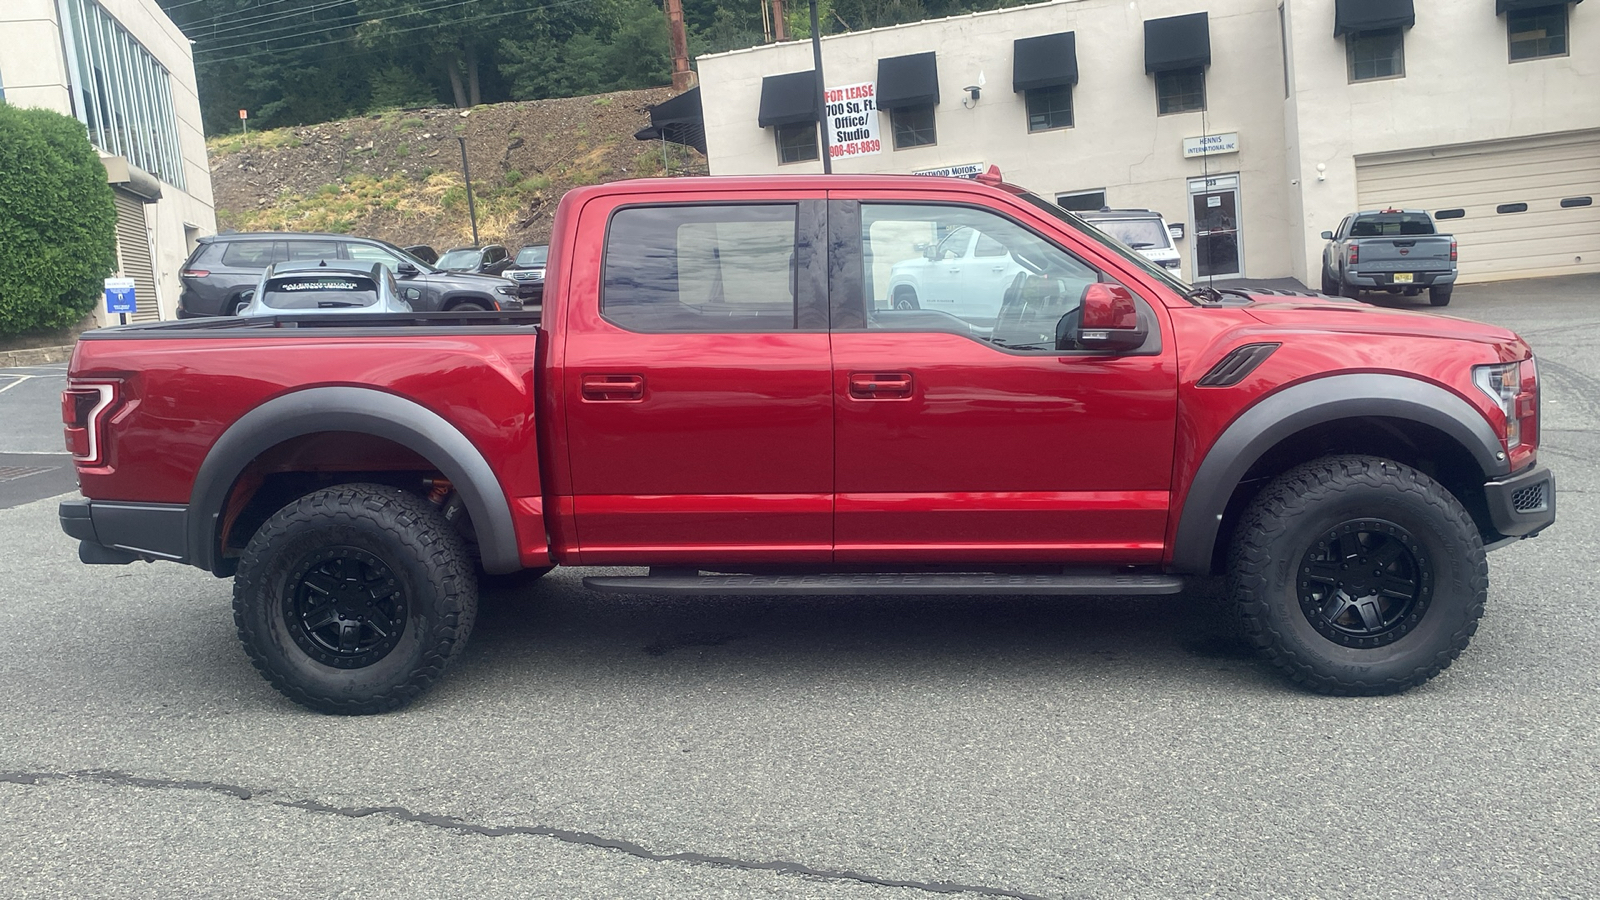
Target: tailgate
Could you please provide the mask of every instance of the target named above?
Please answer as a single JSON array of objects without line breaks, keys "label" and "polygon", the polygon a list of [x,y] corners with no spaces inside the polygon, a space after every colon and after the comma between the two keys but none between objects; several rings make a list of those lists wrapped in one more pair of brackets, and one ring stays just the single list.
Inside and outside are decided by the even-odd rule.
[{"label": "tailgate", "polygon": [[1450,256],[1451,237],[1447,235],[1389,237],[1357,239],[1359,259],[1355,269],[1361,273],[1409,271],[1449,271],[1452,267]]}]

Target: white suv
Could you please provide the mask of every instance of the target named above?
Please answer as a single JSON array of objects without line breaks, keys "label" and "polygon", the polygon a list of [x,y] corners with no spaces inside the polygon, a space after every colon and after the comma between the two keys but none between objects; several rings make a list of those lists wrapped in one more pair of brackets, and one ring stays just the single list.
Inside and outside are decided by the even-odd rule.
[{"label": "white suv", "polygon": [[1177,273],[1181,266],[1181,255],[1174,244],[1167,224],[1160,213],[1146,209],[1102,209],[1098,211],[1077,212],[1078,216],[1095,227],[1115,238],[1156,264]]}]

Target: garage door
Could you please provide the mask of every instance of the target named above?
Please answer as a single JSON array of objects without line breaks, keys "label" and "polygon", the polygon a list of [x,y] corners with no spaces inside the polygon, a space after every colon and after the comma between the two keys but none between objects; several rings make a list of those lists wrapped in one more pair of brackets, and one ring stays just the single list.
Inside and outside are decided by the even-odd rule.
[{"label": "garage door", "polygon": [[1356,159],[1360,209],[1419,208],[1434,214],[1441,230],[1454,234],[1458,239],[1461,281],[1486,281],[1524,277],[1600,271],[1600,130],[1360,157]]},{"label": "garage door", "polygon": [[128,317],[130,322],[159,321],[160,315],[144,200],[120,190],[113,190],[117,217],[117,231],[118,253],[122,274],[135,280],[136,312]]}]

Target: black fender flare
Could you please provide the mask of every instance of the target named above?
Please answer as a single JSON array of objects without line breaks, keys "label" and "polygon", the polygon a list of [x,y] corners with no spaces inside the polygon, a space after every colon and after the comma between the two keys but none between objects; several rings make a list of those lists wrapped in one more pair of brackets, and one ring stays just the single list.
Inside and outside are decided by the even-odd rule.
[{"label": "black fender flare", "polygon": [[198,567],[221,574],[218,539],[224,505],[238,477],[261,453],[286,440],[303,435],[335,431],[367,434],[391,440],[418,453],[439,469],[461,495],[476,531],[483,567],[490,573],[508,573],[522,568],[509,503],[492,467],[470,440],[445,418],[413,401],[378,390],[343,386],[308,388],[274,398],[249,411],[226,430],[209,451],[196,476],[189,503],[187,520],[189,561]]},{"label": "black fender flare", "polygon": [[473,302],[486,303],[489,309],[492,310],[500,308],[500,302],[490,293],[468,290],[457,290],[441,294],[438,309],[442,311],[447,311],[455,304],[462,302]]},{"label": "black fender flare", "polygon": [[1430,426],[1452,438],[1472,455],[1487,480],[1510,473],[1500,439],[1486,419],[1464,400],[1444,388],[1407,376],[1375,373],[1333,375],[1292,386],[1266,397],[1240,415],[1217,439],[1198,468],[1180,514],[1170,568],[1173,572],[1202,574],[1210,571],[1221,520],[1236,487],[1259,458],[1283,439],[1306,428],[1340,419],[1363,417],[1389,417],[1416,421]]}]

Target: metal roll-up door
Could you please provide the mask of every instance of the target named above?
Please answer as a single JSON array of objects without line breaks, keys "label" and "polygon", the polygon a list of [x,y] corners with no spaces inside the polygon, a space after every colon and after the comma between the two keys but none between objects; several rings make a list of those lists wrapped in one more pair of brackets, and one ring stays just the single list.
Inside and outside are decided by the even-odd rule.
[{"label": "metal roll-up door", "polygon": [[120,190],[113,190],[117,217],[117,232],[118,252],[122,276],[134,278],[137,311],[128,317],[130,322],[148,322],[161,320],[149,233],[144,202],[136,196]]},{"label": "metal roll-up door", "polygon": [[1459,266],[1461,281],[1483,281],[1600,271],[1600,131],[1584,131],[1356,158],[1359,208],[1421,208],[1436,216],[1439,230],[1455,235],[1459,243]]}]

